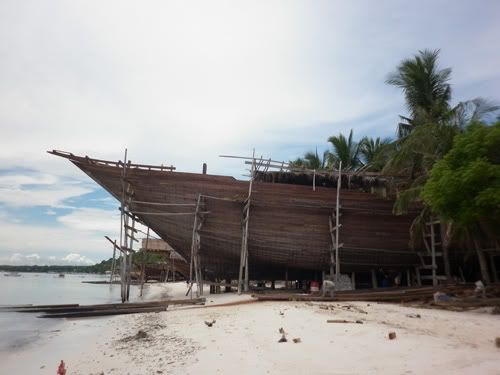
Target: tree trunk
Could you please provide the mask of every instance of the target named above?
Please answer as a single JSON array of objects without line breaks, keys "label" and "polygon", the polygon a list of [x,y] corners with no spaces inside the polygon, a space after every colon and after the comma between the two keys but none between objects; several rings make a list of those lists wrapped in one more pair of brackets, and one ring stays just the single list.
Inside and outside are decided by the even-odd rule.
[{"label": "tree trunk", "polygon": [[444,268],[447,281],[450,282],[452,281],[452,277],[451,272],[449,258],[449,247],[451,239],[451,232],[452,226],[450,223],[446,223],[440,219],[441,239],[443,255]]},{"label": "tree trunk", "polygon": [[474,244],[478,258],[479,263],[481,271],[483,282],[486,284],[490,284],[490,278],[487,264],[486,259],[478,241],[474,239]]}]

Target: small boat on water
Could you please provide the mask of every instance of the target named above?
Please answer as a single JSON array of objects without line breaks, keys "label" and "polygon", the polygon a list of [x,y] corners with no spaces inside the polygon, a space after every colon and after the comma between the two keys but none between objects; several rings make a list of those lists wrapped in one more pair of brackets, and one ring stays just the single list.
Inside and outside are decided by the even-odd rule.
[{"label": "small boat on water", "polygon": [[58,277],[63,278],[65,277],[65,274],[61,273],[59,273]]},{"label": "small boat on water", "polygon": [[20,277],[22,275],[17,272],[7,272],[9,273],[5,273],[4,276],[16,277]]}]

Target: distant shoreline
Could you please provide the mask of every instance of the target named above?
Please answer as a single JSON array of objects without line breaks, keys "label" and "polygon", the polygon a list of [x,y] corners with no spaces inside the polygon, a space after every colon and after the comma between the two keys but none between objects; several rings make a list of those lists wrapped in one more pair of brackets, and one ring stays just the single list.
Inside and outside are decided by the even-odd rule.
[{"label": "distant shoreline", "polygon": [[40,266],[36,265],[32,266],[22,266],[4,265],[0,265],[0,272],[15,272],[38,273],[77,273],[100,274],[104,274],[106,270],[102,270],[98,269],[97,265],[91,266],[74,266],[62,265]]}]

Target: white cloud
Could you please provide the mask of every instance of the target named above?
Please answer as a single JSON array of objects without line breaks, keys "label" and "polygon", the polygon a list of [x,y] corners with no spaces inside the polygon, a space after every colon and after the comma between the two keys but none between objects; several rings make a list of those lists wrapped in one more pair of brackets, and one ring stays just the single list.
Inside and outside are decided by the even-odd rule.
[{"label": "white cloud", "polygon": [[[497,52],[491,47],[500,36],[498,24],[492,15],[498,13],[498,4],[489,3],[478,8],[472,4],[418,2],[414,4],[321,2],[310,6],[295,1],[237,3],[226,1],[197,2],[193,4],[153,1],[138,7],[136,3],[124,1],[74,1],[53,6],[33,1],[27,9],[18,2],[5,0],[0,6],[0,120],[6,142],[0,150],[0,159],[9,165],[38,165],[67,174],[77,174],[76,168],[44,153],[48,149],[56,148],[113,159],[121,158],[123,147],[129,146],[132,158],[138,161],[175,163],[181,170],[199,170],[202,162],[209,162],[212,171],[225,172],[231,164],[215,157],[222,152],[248,153],[253,143],[258,149],[264,139],[292,133],[306,135],[312,125],[334,123],[330,132],[349,131],[344,123],[381,110],[393,115],[384,127],[393,129],[403,108],[402,94],[384,84],[385,75],[402,59],[422,48],[442,48],[443,64],[452,65],[458,73],[453,80],[458,91],[466,83],[487,79],[484,95],[498,94]],[[464,55],[464,44],[475,52]],[[469,88],[467,96],[480,94]]]},{"label": "white cloud", "polygon": [[[41,254],[45,259],[57,253],[75,253],[95,259],[108,259],[112,253],[112,248],[104,236],[108,234],[110,238],[119,240],[120,220],[117,210],[106,210],[90,208],[74,209],[71,213],[56,217],[60,225],[51,226],[40,224],[28,224],[11,222],[0,210],[0,250],[23,255],[34,253]],[[146,231],[142,225],[136,223],[136,228]]]},{"label": "white cloud", "polygon": [[78,208],[66,215],[60,216],[56,219],[67,228],[81,231],[85,231],[109,233],[116,233],[119,228],[120,222],[120,217],[118,209],[112,210],[108,210],[93,208]]},{"label": "white cloud", "polygon": [[75,265],[90,265],[95,264],[95,262],[85,256],[79,255],[81,254],[72,253],[67,255],[61,259],[64,262],[68,264]]},{"label": "white cloud", "polygon": [[88,187],[89,183],[83,183],[69,179],[35,171],[25,171],[22,173],[0,175],[0,202],[9,206],[21,207],[40,206],[63,206],[63,202],[67,199],[92,192],[94,189]]},{"label": "white cloud", "polygon": [[0,256],[0,264],[9,265],[92,265],[97,263],[85,256],[75,253],[68,254],[63,257],[49,256],[47,257],[36,253],[28,254],[14,253],[10,255],[4,255]]}]

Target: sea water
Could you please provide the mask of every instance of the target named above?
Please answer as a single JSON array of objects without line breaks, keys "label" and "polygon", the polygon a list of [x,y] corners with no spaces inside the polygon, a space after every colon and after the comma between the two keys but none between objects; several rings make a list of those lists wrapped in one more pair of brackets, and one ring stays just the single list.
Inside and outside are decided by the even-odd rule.
[{"label": "sea water", "polygon": [[[92,284],[82,283],[82,281],[104,281],[109,280],[109,275],[65,274],[65,277],[61,277],[57,274],[43,273],[20,273],[21,277],[7,276],[5,272],[0,272],[0,305],[45,304],[96,304],[120,302],[120,285]],[[63,319],[45,319],[37,318],[41,313],[0,312],[0,353],[10,352],[23,349],[31,345],[35,345],[39,339],[59,330],[63,324]],[[130,301],[138,300],[139,290],[138,286],[131,286],[130,295]]]}]

